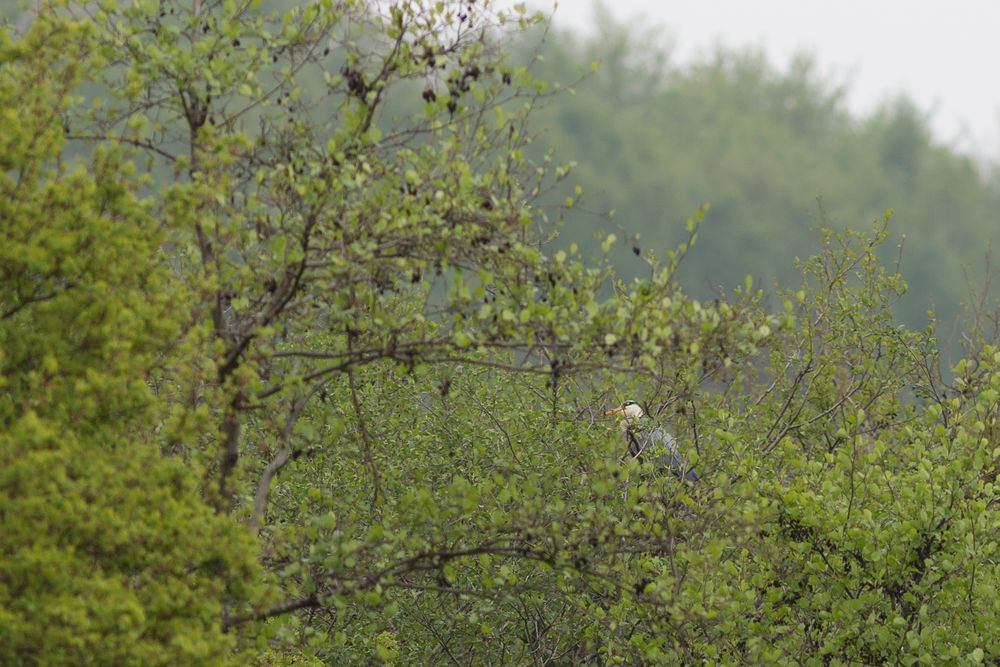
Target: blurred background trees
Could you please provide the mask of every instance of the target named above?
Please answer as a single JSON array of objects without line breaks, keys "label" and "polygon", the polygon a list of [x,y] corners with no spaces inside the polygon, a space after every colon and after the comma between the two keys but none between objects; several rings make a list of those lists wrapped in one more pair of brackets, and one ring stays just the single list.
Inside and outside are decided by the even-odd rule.
[{"label": "blurred background trees", "polygon": [[[907,325],[923,326],[932,307],[943,324],[942,336],[950,343],[957,342],[960,305],[969,301],[969,286],[982,287],[986,276],[986,252],[996,233],[1000,188],[989,165],[979,165],[933,137],[925,114],[906,98],[899,97],[868,117],[855,117],[846,109],[845,94],[850,82],[831,80],[807,53],[780,71],[758,51],[718,51],[686,65],[676,64],[656,27],[623,24],[598,6],[594,34],[584,37],[558,29],[546,37],[535,73],[549,82],[574,83],[582,72],[589,73],[571,94],[556,96],[538,116],[539,144],[555,147],[562,158],[578,162],[572,183],[583,187],[582,205],[569,213],[561,238],[594,252],[607,232],[616,233],[621,241],[611,255],[618,270],[625,276],[643,275],[646,265],[633,256],[631,236],[639,235],[634,245],[661,253],[684,240],[686,219],[703,203],[711,204],[699,242],[686,259],[681,274],[684,285],[702,298],[740,284],[748,273],[769,292],[774,280],[784,282],[796,274],[791,259],[814,253],[820,228],[866,227],[891,207],[895,212],[882,259],[894,262],[903,243],[901,270],[911,289],[893,310]],[[528,53],[539,40],[523,42]],[[601,64],[592,74],[587,66],[592,61]]]}]

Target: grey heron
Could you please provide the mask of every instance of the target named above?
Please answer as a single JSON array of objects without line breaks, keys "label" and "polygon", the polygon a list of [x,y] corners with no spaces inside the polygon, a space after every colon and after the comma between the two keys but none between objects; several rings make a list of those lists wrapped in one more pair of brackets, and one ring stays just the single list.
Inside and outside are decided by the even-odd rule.
[{"label": "grey heron", "polygon": [[604,412],[605,416],[619,416],[620,426],[627,442],[629,456],[634,459],[643,456],[655,456],[657,461],[680,479],[692,482],[699,482],[700,476],[693,467],[689,467],[678,449],[676,438],[653,422],[638,403],[632,400],[627,400],[621,406]]}]

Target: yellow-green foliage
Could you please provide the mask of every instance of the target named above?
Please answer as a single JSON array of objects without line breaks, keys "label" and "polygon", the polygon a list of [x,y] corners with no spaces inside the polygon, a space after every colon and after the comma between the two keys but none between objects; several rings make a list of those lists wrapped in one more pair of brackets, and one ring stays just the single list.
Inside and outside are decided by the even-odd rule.
[{"label": "yellow-green foliage", "polygon": [[216,515],[202,502],[192,472],[180,460],[164,458],[148,436],[157,413],[146,382],[164,348],[180,333],[168,274],[158,266],[159,235],[155,221],[134,193],[138,183],[118,152],[101,151],[87,164],[59,164],[63,135],[60,116],[87,65],[87,30],[79,24],[42,20],[18,43],[0,33],[0,106],[4,131],[0,135],[0,423],[0,664],[85,664],[221,664],[233,645],[220,629],[223,603],[243,597],[255,563],[250,537],[226,517]]}]

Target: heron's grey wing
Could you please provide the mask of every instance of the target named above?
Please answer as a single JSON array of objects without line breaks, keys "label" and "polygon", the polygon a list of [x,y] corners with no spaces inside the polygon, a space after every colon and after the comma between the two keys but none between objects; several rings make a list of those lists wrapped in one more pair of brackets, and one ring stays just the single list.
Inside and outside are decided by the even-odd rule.
[{"label": "heron's grey wing", "polygon": [[694,469],[688,466],[685,460],[678,450],[676,438],[662,429],[657,428],[648,433],[649,443],[655,450],[661,453],[658,459],[661,465],[669,469],[678,477],[695,483],[701,478]]}]

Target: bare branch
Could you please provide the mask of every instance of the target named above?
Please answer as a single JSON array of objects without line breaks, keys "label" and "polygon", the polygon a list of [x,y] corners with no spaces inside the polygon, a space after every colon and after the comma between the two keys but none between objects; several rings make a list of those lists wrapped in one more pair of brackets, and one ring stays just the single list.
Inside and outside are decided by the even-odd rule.
[{"label": "bare branch", "polygon": [[294,450],[286,444],[290,439],[296,422],[311,398],[325,386],[326,380],[315,384],[309,391],[295,402],[289,412],[284,426],[279,435],[281,442],[286,443],[265,468],[258,485],[253,506],[250,524],[255,532],[259,532],[260,522],[267,505],[271,483],[275,475],[283,469],[287,464],[301,455],[301,450]]}]

